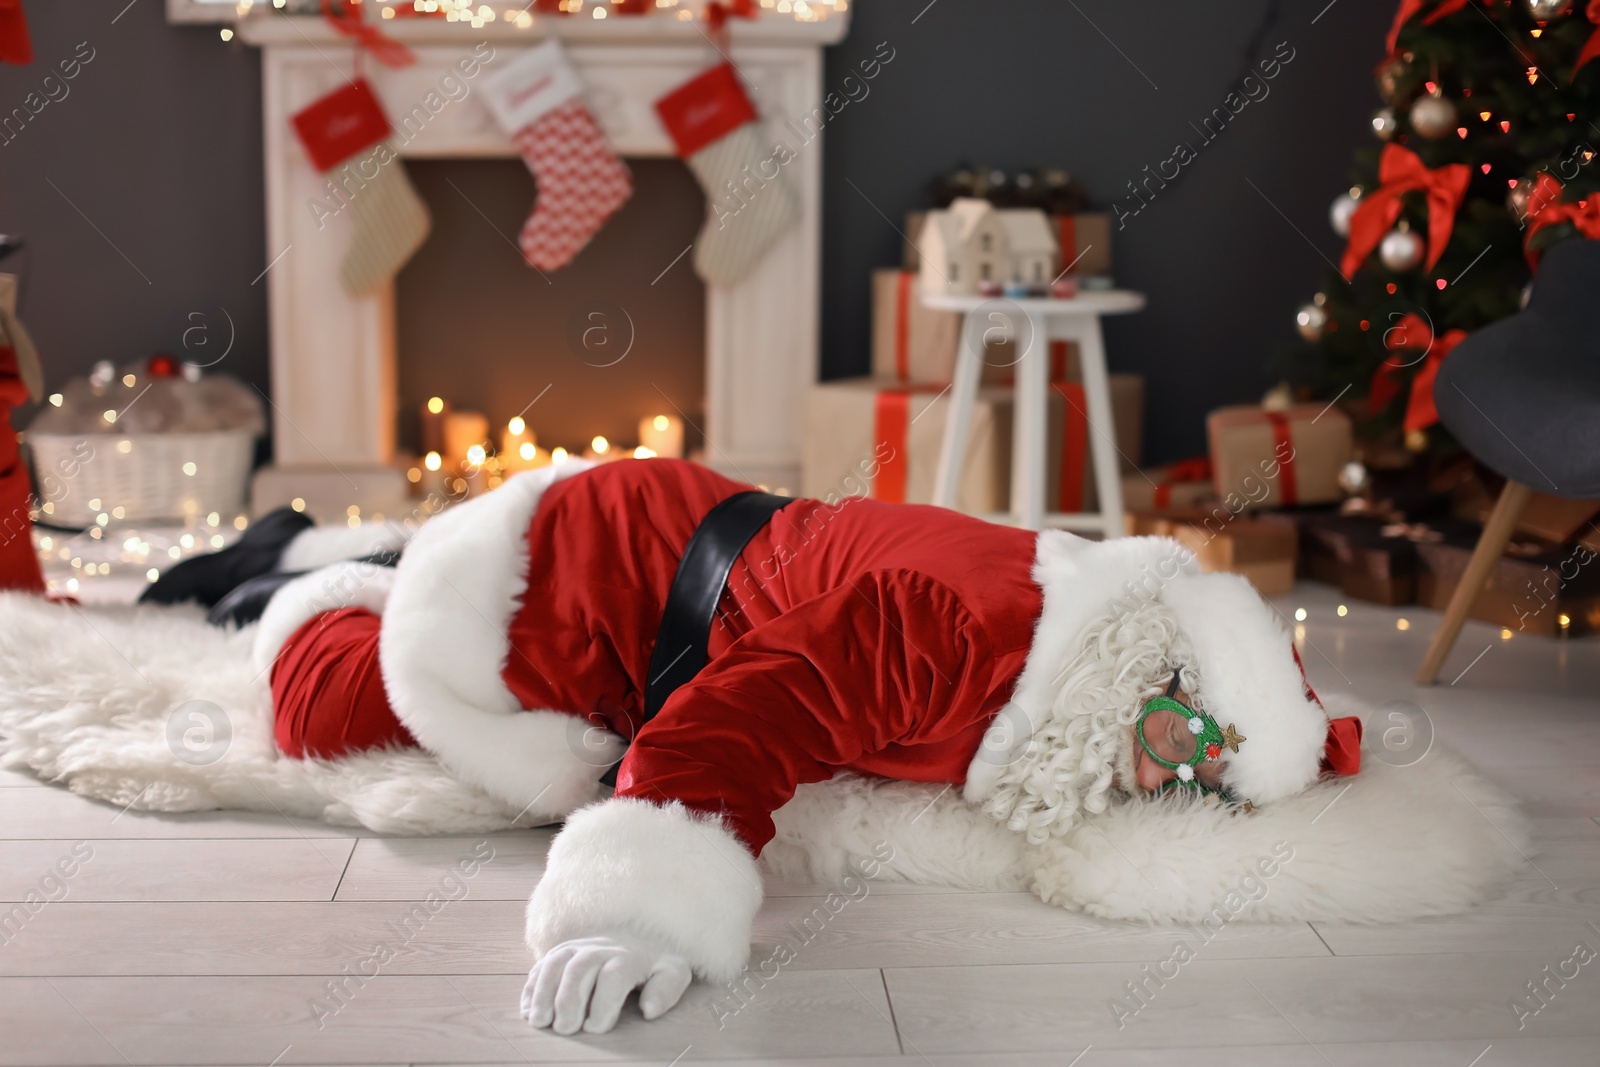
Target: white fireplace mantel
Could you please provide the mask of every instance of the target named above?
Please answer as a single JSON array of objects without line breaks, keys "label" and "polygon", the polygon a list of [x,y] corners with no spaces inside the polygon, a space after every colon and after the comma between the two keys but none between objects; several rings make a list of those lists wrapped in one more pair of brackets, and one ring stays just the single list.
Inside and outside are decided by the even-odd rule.
[{"label": "white fireplace mantel", "polygon": [[[355,300],[340,288],[337,269],[350,243],[349,219],[338,216],[321,229],[307,203],[323,195],[323,182],[290,129],[289,116],[345,82],[354,66],[352,47],[318,19],[266,16],[244,20],[239,36],[263,49],[265,168],[274,450],[274,462],[257,475],[254,504],[260,510],[303,496],[314,511],[342,515],[347,504],[396,515],[405,505],[407,485],[395,453],[397,390],[393,288]],[[737,287],[706,289],[707,461],[733,476],[776,486],[798,486],[803,396],[815,378],[818,359],[820,243],[820,137],[807,143],[796,133],[821,102],[822,48],[843,38],[849,16],[836,14],[818,23],[775,18],[734,25],[730,57],[747,83],[773,143],[785,142],[796,154],[782,173],[802,204],[801,220]],[[673,148],[652,107],[655,100],[721,58],[696,23],[649,17],[597,20],[540,18],[529,30],[498,22],[480,29],[432,20],[386,20],[383,29],[413,47],[416,64],[389,70],[366,58],[361,65],[396,127],[480,41],[496,51],[488,70],[553,35],[561,37],[585,87],[586,100],[619,155],[669,157]],[[433,158],[511,157],[517,154],[475,92],[441,109],[399,149],[402,156]]]}]

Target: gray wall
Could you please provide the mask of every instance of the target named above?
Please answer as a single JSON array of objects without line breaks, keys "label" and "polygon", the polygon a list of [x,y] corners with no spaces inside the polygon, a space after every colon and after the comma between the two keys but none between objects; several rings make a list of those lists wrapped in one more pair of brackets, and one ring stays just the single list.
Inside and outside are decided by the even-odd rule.
[{"label": "gray wall", "polygon": [[[1129,4],[1109,0],[858,0],[851,37],[828,55],[826,81],[832,89],[884,40],[896,51],[864,99],[848,105],[827,128],[825,152],[823,375],[864,374],[868,359],[868,272],[898,261],[900,238],[889,223],[920,204],[929,178],[964,159],[1009,167],[1044,164],[1071,169],[1105,202],[1160,159],[1224,98],[1246,66],[1286,39],[1297,53],[1260,102],[1250,104],[1151,204],[1114,236],[1117,279],[1150,295],[1150,309],[1107,327],[1111,363],[1148,375],[1147,456],[1158,461],[1203,450],[1202,413],[1215,404],[1254,397],[1271,381],[1266,365],[1290,334],[1293,311],[1318,283],[1338,244],[1326,225],[1326,207],[1345,182],[1353,148],[1367,140],[1366,119],[1376,104],[1369,73],[1379,57],[1394,0],[1304,0]],[[56,385],[100,359],[132,360],[161,349],[182,353],[183,331],[198,311],[224,341],[223,307],[238,329],[228,368],[266,387],[265,283],[251,284],[265,264],[258,53],[218,39],[216,29],[168,27],[160,0],[142,0],[111,24],[125,0],[33,3],[27,5],[38,59],[32,68],[0,68],[0,108],[9,111],[83,40],[96,50],[63,101],[48,105],[14,142],[0,147],[0,231],[24,233],[32,247],[2,266],[24,274],[23,310]],[[1276,25],[1257,34],[1270,3]]]},{"label": "gray wall", "polygon": [[30,2],[25,5],[36,56],[30,67],[0,66],[0,114],[9,114],[86,41],[94,56],[68,83],[66,97],[46,105],[0,152],[0,232],[22,234],[29,246],[0,265],[23,278],[19,310],[38,344],[52,389],[103,359],[126,363],[165,349],[183,357],[186,328],[206,327],[188,335],[190,359],[213,359],[228,342],[230,315],[237,335],[224,367],[264,388],[267,381],[266,282],[251,283],[265,266],[259,51],[220,41],[217,28],[174,28],[166,24],[162,0],[140,0],[112,23],[127,2]]}]

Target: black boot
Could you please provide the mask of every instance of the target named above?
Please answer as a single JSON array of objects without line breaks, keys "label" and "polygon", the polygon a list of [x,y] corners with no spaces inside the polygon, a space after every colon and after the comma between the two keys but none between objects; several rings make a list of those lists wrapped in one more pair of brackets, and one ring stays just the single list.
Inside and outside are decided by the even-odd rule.
[{"label": "black boot", "polygon": [[[273,571],[245,581],[227,594],[208,611],[207,622],[218,627],[230,625],[240,627],[259,620],[274,594],[291,581],[309,572],[304,571],[288,572]],[[385,550],[352,562],[392,568],[398,563],[400,552]]]},{"label": "black boot", "polygon": [[141,595],[140,602],[166,604],[194,601],[210,609],[242,583],[273,571],[290,541],[301,532],[314,526],[313,520],[305,514],[283,507],[269,513],[251,525],[237,542],[221,550],[181,561],[169,569]]}]

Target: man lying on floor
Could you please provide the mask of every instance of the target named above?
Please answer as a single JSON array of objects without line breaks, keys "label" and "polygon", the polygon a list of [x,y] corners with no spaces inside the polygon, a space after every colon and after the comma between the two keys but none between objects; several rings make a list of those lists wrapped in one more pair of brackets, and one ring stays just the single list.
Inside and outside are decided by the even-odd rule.
[{"label": "man lying on floor", "polygon": [[316,530],[288,511],[257,524],[238,547],[176,567],[150,590],[154,600],[226,598],[214,613],[240,622],[262,606],[255,655],[271,672],[277,741],[284,756],[332,758],[374,746],[421,745],[454,773],[540,820],[565,819],[529,905],[525,934],[536,959],[521,1002],[528,1021],[564,1034],[610,1030],[634,988],[646,1019],[676,1004],[693,976],[728,982],[744,967],[762,887],[755,859],[774,834],[773,814],[804,784],[845,772],[962,786],[966,799],[1037,843],[1123,796],[1177,789],[1249,808],[1293,795],[1328,772],[1353,774],[1360,736],[1354,720],[1328,721],[1275,614],[1239,576],[1198,574],[1184,548],[1163,538],[1092,541],[998,526],[945,510],[850,498],[839,504],[772,497],[692,463],[655,459],[591,466],[574,462],[525,474],[424,524],[398,558],[338,563],[290,577],[328,551],[356,555],[349,530]]}]

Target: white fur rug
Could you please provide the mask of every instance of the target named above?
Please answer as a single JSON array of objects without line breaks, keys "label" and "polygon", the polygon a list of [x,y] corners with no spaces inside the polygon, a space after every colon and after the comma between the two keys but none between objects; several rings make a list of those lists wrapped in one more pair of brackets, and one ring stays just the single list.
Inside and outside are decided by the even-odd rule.
[{"label": "white fur rug", "polygon": [[[1462,911],[1495,895],[1532,853],[1527,828],[1513,801],[1456,755],[1436,748],[1417,764],[1401,768],[1370,760],[1355,779],[1332,781],[1250,815],[1190,801],[1130,802],[1094,818],[1060,839],[1033,848],[961,799],[957,789],[845,777],[804,789],[777,816],[778,835],[762,854],[765,867],[775,875],[837,882],[856,861],[894,851],[882,877],[978,890],[1031,890],[1047,902],[1107,918],[1190,923],[1340,919],[1378,923]],[[231,808],[276,812],[395,834],[477,833],[512,828],[514,810],[446,773],[435,760],[414,750],[364,755],[334,762],[279,759],[273,744],[268,685],[251,667],[249,630],[229,634],[207,626],[198,610],[161,608],[83,609],[0,593],[0,765],[25,769],[83,795],[139,810],[174,812]]]}]

